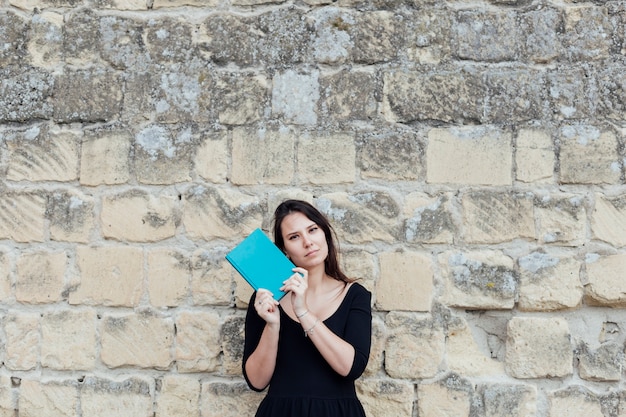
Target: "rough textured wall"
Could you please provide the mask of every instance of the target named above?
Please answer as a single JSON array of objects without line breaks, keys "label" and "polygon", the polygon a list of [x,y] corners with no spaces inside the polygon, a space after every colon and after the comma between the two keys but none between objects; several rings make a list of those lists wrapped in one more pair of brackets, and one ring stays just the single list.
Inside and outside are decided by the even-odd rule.
[{"label": "rough textured wall", "polygon": [[257,225],[269,230],[271,211],[284,196],[310,199],[332,219],[340,236],[346,270],[374,292],[373,350],[367,372],[358,382],[359,395],[371,417],[556,417],[626,417],[625,355],[626,319],[626,193],[624,172],[626,123],[626,2],[598,2],[509,0],[485,2],[409,0],[301,0],[0,0],[0,320],[0,416],[203,417],[251,416],[261,396],[246,389],[240,371],[244,306],[251,292],[224,260],[224,254]]}]

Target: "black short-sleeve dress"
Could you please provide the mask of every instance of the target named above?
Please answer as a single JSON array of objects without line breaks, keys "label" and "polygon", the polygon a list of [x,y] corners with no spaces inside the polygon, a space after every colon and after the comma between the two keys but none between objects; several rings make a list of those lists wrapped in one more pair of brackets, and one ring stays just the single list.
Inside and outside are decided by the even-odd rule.
[{"label": "black short-sleeve dress", "polygon": [[[330,330],[353,346],[355,350],[355,358],[349,374],[344,377],[335,372],[320,354],[310,339],[305,337],[301,324],[295,321],[280,308],[281,322],[279,337],[277,361],[267,394],[257,410],[256,417],[365,417],[364,410],[356,395],[354,382],[364,371],[368,361],[371,343],[371,293],[358,283],[353,283],[348,289],[344,299],[337,310],[323,322]],[[262,391],[266,387],[255,387],[251,385],[245,371],[245,363],[257,346],[266,323],[253,309],[256,293],[251,296],[246,319],[243,364],[243,374],[250,388],[256,391]]]}]

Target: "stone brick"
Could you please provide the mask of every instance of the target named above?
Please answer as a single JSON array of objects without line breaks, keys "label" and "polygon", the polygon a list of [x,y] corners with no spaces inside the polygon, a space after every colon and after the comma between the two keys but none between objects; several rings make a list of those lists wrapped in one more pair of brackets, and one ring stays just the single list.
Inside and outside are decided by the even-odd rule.
[{"label": "stone brick", "polygon": [[386,318],[387,338],[385,346],[385,372],[393,378],[406,379],[414,379],[433,378],[437,373],[443,361],[445,352],[445,336],[442,326],[430,317],[407,313],[390,312]]},{"label": "stone brick", "polygon": [[52,381],[43,383],[35,380],[23,379],[20,384],[19,405],[19,415],[26,417],[38,417],[42,416],[51,417],[63,417],[76,415],[76,411],[78,407],[79,400],[77,384],[73,381]]},{"label": "stone brick", "polygon": [[626,307],[626,280],[624,280],[622,272],[626,266],[626,255],[622,254],[603,256],[587,256],[586,273],[587,284],[585,287],[585,300],[588,304],[623,308]]},{"label": "stone brick", "polygon": [[538,195],[535,200],[535,215],[538,227],[538,239],[541,243],[556,244],[560,244],[566,246],[578,246],[584,243],[586,239],[587,218],[585,202],[581,196],[569,194],[557,194],[555,195]]},{"label": "stone brick", "polygon": [[420,193],[410,193],[405,198],[404,215],[406,219],[404,233],[405,237],[408,242],[419,242],[432,244],[436,243],[451,244],[458,232],[458,227],[455,221],[453,214],[455,210],[452,203],[452,196],[448,194],[443,194],[437,197],[432,197],[428,195]]},{"label": "stone brick", "polygon": [[481,244],[490,244],[506,242],[521,238],[535,238],[535,227],[533,213],[533,197],[527,193],[481,191],[468,192],[462,196],[462,203],[464,224],[464,237],[466,242]]},{"label": "stone brick", "polygon": [[579,119],[587,116],[591,113],[592,105],[587,88],[586,75],[584,70],[580,68],[568,68],[560,69],[550,71],[547,75],[550,105],[553,113],[557,117],[565,119]]},{"label": "stone brick", "polygon": [[211,372],[216,370],[219,363],[218,358],[221,352],[220,339],[220,319],[217,312],[182,311],[176,318],[176,337],[175,358],[179,372]]},{"label": "stone brick", "polygon": [[63,292],[65,288],[65,275],[68,268],[68,258],[64,252],[58,252],[39,251],[22,253],[17,260],[16,265],[17,270],[15,288],[15,297],[18,302],[29,304],[38,304],[55,303],[61,301]]},{"label": "stone brick", "polygon": [[79,67],[83,66],[98,57],[98,51],[100,43],[99,18],[94,11],[88,8],[79,8],[65,18],[63,38],[63,50],[64,58],[69,64]]},{"label": "stone brick", "polygon": [[387,341],[387,333],[385,324],[383,320],[376,316],[372,316],[372,333],[370,350],[370,354],[367,366],[364,372],[364,379],[368,377],[375,377],[384,366],[385,348]]},{"label": "stone brick", "polygon": [[366,250],[344,250],[340,248],[341,252],[340,257],[340,264],[344,272],[350,277],[356,280],[371,292],[375,293],[375,287],[378,274],[378,264],[376,255],[368,253]]},{"label": "stone brick", "polygon": [[541,70],[530,69],[523,67],[513,67],[511,68],[497,68],[486,72],[485,78],[488,91],[488,99],[486,107],[485,118],[489,123],[502,124],[510,124],[539,119],[543,119],[549,112],[548,100],[546,96],[547,84],[545,73]]},{"label": "stone brick", "polygon": [[6,190],[0,196],[0,238],[13,240],[17,242],[43,242],[45,239],[45,211],[46,199],[43,193],[33,192],[21,192]]},{"label": "stone brick", "polygon": [[491,384],[483,388],[482,395],[485,411],[485,417],[500,417],[504,416],[515,417],[535,417],[537,414],[537,388],[532,385],[509,385]]},{"label": "stone brick", "polygon": [[466,320],[460,317],[455,317],[447,326],[445,354],[445,361],[449,370],[460,375],[469,376],[484,377],[502,375],[504,372],[504,364],[495,359],[490,357],[482,351],[472,332]]},{"label": "stone brick", "polygon": [[94,200],[91,196],[78,193],[71,190],[66,191],[55,191],[49,198],[46,211],[46,216],[49,223],[49,227],[50,239],[56,241],[78,242],[85,243],[89,242],[91,233],[94,227],[94,214],[95,204]]},{"label": "stone brick", "polygon": [[[401,14],[406,20],[406,25],[402,34],[405,38],[405,45],[399,52],[401,57],[405,52],[409,60],[422,64],[438,65],[443,61],[451,58],[453,44],[449,41],[451,34],[454,15],[450,11],[443,8],[424,7],[415,10],[408,14],[405,12]],[[429,4],[429,0],[423,1]],[[398,4],[397,0],[394,5]]]},{"label": "stone brick", "polygon": [[361,244],[378,240],[382,241],[393,242],[397,241],[398,230],[397,217],[400,213],[400,208],[391,196],[382,192],[363,192],[358,194],[348,195],[341,193],[333,193],[320,196],[316,202],[319,209],[329,218],[338,234],[341,242],[346,241],[350,243]]},{"label": "stone brick", "polygon": [[5,340],[4,345],[4,360],[3,362],[7,369],[14,371],[22,371],[33,370],[37,366],[39,357],[40,336],[39,327],[39,315],[34,313],[18,313],[14,312],[4,316],[3,320]]},{"label": "stone brick", "polygon": [[571,344],[569,326],[563,318],[545,318],[513,317],[509,322],[507,328],[506,353],[506,369],[508,374],[513,377],[522,379],[527,378],[563,377],[573,373],[573,350]]},{"label": "stone brick", "polygon": [[191,283],[191,260],[181,252],[173,248],[155,248],[148,251],[146,255],[147,259],[148,293],[151,305],[155,307],[175,307],[183,304],[189,295]]},{"label": "stone brick", "polygon": [[228,139],[229,135],[225,132],[203,132],[201,141],[196,153],[194,161],[195,172],[202,178],[210,182],[217,183],[225,183],[228,179],[229,149]]},{"label": "stone brick", "polygon": [[577,356],[579,367],[579,374],[582,379],[590,381],[603,381],[601,382],[620,381],[625,358],[624,348],[621,344],[613,342],[608,342],[602,344],[595,350],[586,344],[582,344],[579,349]]},{"label": "stone brick", "polygon": [[239,376],[242,372],[242,367],[244,340],[245,317],[239,315],[235,316],[230,316],[226,318],[221,328],[221,343],[223,355],[222,364],[222,372],[227,375]]},{"label": "stone brick", "polygon": [[[126,69],[131,69],[134,71],[146,69],[149,63],[149,58],[143,36],[144,32],[144,26],[143,22],[130,18],[109,15],[100,17],[99,23],[100,41],[100,56],[115,68]],[[127,10],[147,10],[146,0],[97,0],[103,3],[113,4],[113,8]]]},{"label": "stone brick", "polygon": [[225,259],[225,251],[210,251],[199,249],[192,254],[191,271],[192,274],[191,284],[193,303],[196,305],[230,305],[232,300],[233,284],[232,276],[235,272]]},{"label": "stone brick", "polygon": [[379,179],[392,181],[413,180],[423,179],[425,174],[424,169],[424,144],[415,133],[401,131],[395,132],[376,132],[358,137],[356,143],[356,154],[358,167],[363,178]]},{"label": "stone brick", "polygon": [[148,368],[165,369],[169,368],[173,360],[171,351],[174,342],[175,326],[172,318],[162,317],[152,312],[140,312],[136,314],[110,315],[103,317],[100,331],[101,345],[100,353],[102,362],[107,366],[111,368],[126,366],[136,366],[142,368]]},{"label": "stone brick", "polygon": [[244,381],[233,382],[207,381],[202,384],[200,415],[202,417],[211,417],[215,416],[226,417],[236,417],[253,415],[262,399],[265,394],[256,393],[248,389]]},{"label": "stone brick", "polygon": [[609,196],[599,193],[595,193],[595,203],[591,217],[591,230],[594,238],[608,243],[616,247],[621,247],[626,246],[626,195]]},{"label": "stone brick", "polygon": [[69,303],[73,305],[79,304],[134,307],[138,305],[143,293],[143,249],[126,246],[112,247],[90,247],[78,246],[76,250],[76,262],[79,274],[75,286],[69,294]]},{"label": "stone brick", "polygon": [[178,415],[193,416],[198,416],[199,402],[201,387],[200,382],[195,378],[177,375],[166,375],[162,378],[160,390],[157,394],[156,403],[156,416],[174,416]]},{"label": "stone brick", "polygon": [[296,133],[288,129],[283,128],[278,130],[273,129],[269,131],[264,130],[239,128],[233,131],[232,148],[232,174],[231,179],[234,184],[241,185],[264,184],[289,184],[293,182],[294,176],[294,169]]},{"label": "stone brick", "polygon": [[311,52],[315,60],[320,63],[334,65],[345,63],[351,60],[353,56],[354,43],[351,37],[351,29],[356,24],[355,15],[349,10],[344,8],[327,7],[314,10],[309,14],[314,22],[314,29],[315,33],[311,47]]},{"label": "stone brick", "polygon": [[102,201],[102,206],[100,216],[101,228],[103,237],[122,241],[143,242],[154,242],[173,237],[176,232],[176,228],[180,220],[180,214],[177,207],[179,203],[177,196],[162,195],[156,196],[140,189],[134,189],[115,195],[105,196]]},{"label": "stone brick", "polygon": [[0,15],[0,27],[6,28],[2,33],[2,45],[0,48],[0,68],[11,65],[18,65],[23,64],[26,53],[26,38],[24,34],[27,30],[28,22],[18,14],[4,9]]},{"label": "stone brick", "polygon": [[478,10],[463,10],[457,13],[456,22],[452,25],[454,42],[457,46],[457,54],[460,59],[491,62],[512,61],[519,57],[520,47],[520,39],[523,39],[518,23],[518,15],[512,11],[489,12]]},{"label": "stone brick", "polygon": [[557,256],[542,252],[534,252],[519,259],[520,273],[520,281],[518,306],[520,310],[531,311],[546,311],[575,308],[581,304],[584,291],[580,278],[581,262],[569,256]]},{"label": "stone brick", "polygon": [[[433,129],[428,133],[427,162],[427,183],[435,183],[473,185],[511,185],[513,166],[511,136],[509,132],[488,128],[470,128],[447,129],[437,128]],[[456,169],[449,169],[452,165]]]},{"label": "stone brick", "polygon": [[554,183],[554,178],[555,160],[556,160],[554,147],[552,138],[546,131],[535,129],[521,129],[517,135],[515,159],[516,175],[516,180],[526,183]]},{"label": "stone brick", "polygon": [[304,136],[299,139],[297,150],[297,155],[299,179],[304,182],[316,185],[330,184],[353,183],[356,179],[355,163],[356,159],[356,149],[354,135],[346,133],[337,133],[337,134],[318,136]]},{"label": "stone brick", "polygon": [[418,413],[420,417],[469,417],[473,391],[472,386],[466,381],[453,374],[437,383],[429,384],[419,384],[417,388],[417,395]]},{"label": "stone brick", "polygon": [[509,309],[514,307],[516,290],[518,285],[518,273],[514,267],[513,260],[499,251],[487,250],[478,252],[454,252],[450,251],[440,254],[438,258],[445,286],[445,292],[443,298],[445,304],[452,307],[461,307],[469,309]]},{"label": "stone brick", "polygon": [[376,305],[378,309],[388,311],[394,310],[417,311],[426,312],[430,311],[433,296],[434,284],[434,278],[432,260],[429,256],[415,252],[387,252],[379,254],[380,274],[376,287]]},{"label": "stone brick", "polygon": [[293,70],[288,70],[284,72],[276,74],[273,79],[272,97],[271,101],[272,105],[272,112],[275,116],[284,118],[286,123],[291,123],[299,125],[316,125],[318,116],[316,110],[320,97],[319,72],[315,71],[308,73],[299,73]]},{"label": "stone brick", "polygon": [[118,417],[123,415],[137,417],[153,417],[153,400],[151,397],[151,381],[137,377],[133,377],[122,380],[113,380],[89,376],[85,380],[81,386],[80,395],[80,415],[106,417]]},{"label": "stone brick", "polygon": [[414,397],[414,385],[408,381],[378,378],[357,381],[356,386],[358,396],[365,410],[366,415],[376,416],[412,417],[412,413]]},{"label": "stone brick", "polygon": [[[610,120],[620,121],[626,109],[626,74],[618,67],[606,66],[602,65],[596,76],[598,92],[598,113]],[[621,44],[626,46],[626,34],[623,34]],[[624,22],[620,22],[620,25],[624,26]]]},{"label": "stone brick", "polygon": [[604,131],[592,126],[567,126],[560,130],[561,149],[559,158],[560,164],[560,179],[562,183],[571,184],[614,184],[619,183],[621,175],[621,168],[619,163],[618,142],[615,134],[610,131]]},{"label": "stone brick", "polygon": [[96,313],[92,310],[54,310],[56,311],[43,314],[41,320],[41,366],[47,368],[58,370],[93,370],[96,364]]},{"label": "stone brick", "polygon": [[220,73],[216,78],[212,102],[212,106],[217,112],[219,122],[225,125],[247,125],[261,120],[269,95],[269,91],[268,80],[264,75],[252,72],[237,73],[233,72],[231,73]]},{"label": "stone brick", "polygon": [[183,210],[183,223],[188,239],[232,238],[249,233],[261,224],[263,215],[263,209],[257,198],[237,191],[199,186],[195,186],[187,190],[183,197],[184,206]]},{"label": "stone brick", "polygon": [[144,25],[146,48],[152,60],[159,63],[170,63],[189,62],[194,52],[194,45],[192,41],[192,34],[193,28],[191,22],[182,17],[171,17],[167,16],[159,19],[151,19]]},{"label": "stone brick", "polygon": [[48,119],[54,112],[50,100],[54,96],[55,80],[51,74],[41,69],[25,67],[10,67],[4,68],[0,67],[0,78],[4,81],[0,86],[0,122],[17,122],[38,119]]},{"label": "stone brick", "polygon": [[333,22],[337,29],[347,31],[354,46],[352,54],[355,62],[360,63],[371,64],[391,61],[396,57],[400,49],[404,46],[402,34],[405,33],[403,24],[404,20],[388,11],[373,11],[356,14],[354,24],[346,24],[346,22]]},{"label": "stone brick", "polygon": [[7,375],[2,375],[0,378],[0,417],[15,417],[15,411],[17,408],[17,393],[12,389],[12,385],[11,378]]},{"label": "stone brick", "polygon": [[80,176],[80,183],[89,186],[123,184],[127,183],[130,179],[130,157],[132,136],[127,130],[100,130],[86,132],[82,146]]},{"label": "stone brick", "polygon": [[50,69],[58,64],[62,55],[63,41],[63,14],[52,11],[44,11],[33,15],[30,24],[30,35],[28,40],[27,49],[31,65],[38,67]]},{"label": "stone brick", "polygon": [[558,415],[576,417],[604,417],[602,402],[597,396],[584,388],[580,386],[574,386],[562,390],[553,392],[548,394],[548,409],[549,415],[554,416]]},{"label": "stone brick", "polygon": [[[363,71],[344,71],[327,76],[322,76],[319,81],[320,85],[320,113],[326,119],[333,121],[370,120],[376,117],[379,88],[375,74]],[[402,156],[409,159],[411,154]],[[399,143],[393,146],[404,146]]]},{"label": "stone brick", "polygon": [[563,21],[562,12],[555,8],[545,7],[539,10],[530,10],[522,14],[520,24],[521,29],[526,36],[524,37],[523,54],[529,60],[536,63],[548,63],[558,58],[563,52],[563,48],[559,34],[557,29],[563,26]]},{"label": "stone brick", "polygon": [[[7,253],[0,251],[0,303],[6,300],[12,296],[12,267],[11,256]],[[1,411],[0,416],[1,417]]]},{"label": "stone brick", "polygon": [[613,31],[605,7],[590,7],[590,5],[581,5],[576,7],[569,7],[565,9],[564,44],[568,52],[568,57],[574,61],[584,61],[598,59],[604,59],[609,56]]}]

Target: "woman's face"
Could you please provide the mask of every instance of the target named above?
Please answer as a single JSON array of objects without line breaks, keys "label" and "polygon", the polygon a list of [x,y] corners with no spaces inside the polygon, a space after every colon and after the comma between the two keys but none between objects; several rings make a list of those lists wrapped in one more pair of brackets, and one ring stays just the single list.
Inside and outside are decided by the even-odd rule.
[{"label": "woman's face", "polygon": [[324,231],[315,223],[306,216],[300,212],[294,212],[285,216],[281,224],[281,233],[283,238],[285,250],[287,255],[295,265],[309,270],[314,267],[323,264],[328,255],[328,247]]}]

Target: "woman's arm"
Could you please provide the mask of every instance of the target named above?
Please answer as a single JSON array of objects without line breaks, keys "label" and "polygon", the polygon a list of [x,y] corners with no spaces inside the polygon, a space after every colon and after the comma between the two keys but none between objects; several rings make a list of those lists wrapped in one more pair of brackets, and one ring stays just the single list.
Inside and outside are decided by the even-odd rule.
[{"label": "woman's arm", "polygon": [[275,369],[278,346],[278,341],[279,325],[268,324],[266,324],[257,347],[254,351],[248,358],[244,365],[246,374],[250,385],[259,391],[264,389],[269,384]]}]

